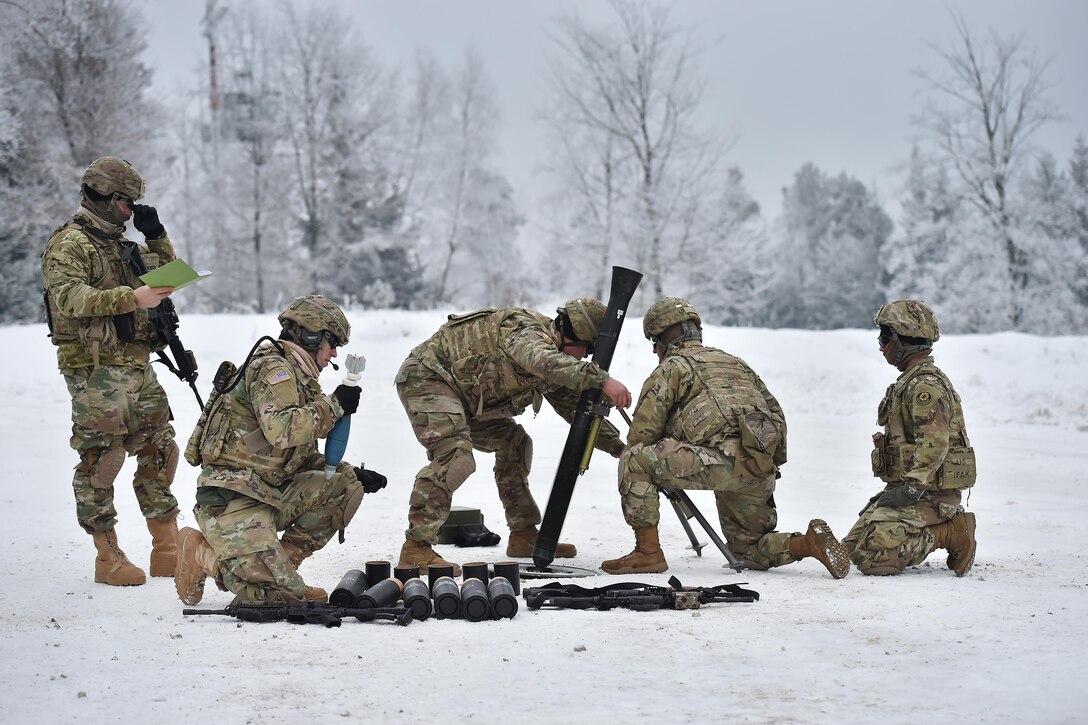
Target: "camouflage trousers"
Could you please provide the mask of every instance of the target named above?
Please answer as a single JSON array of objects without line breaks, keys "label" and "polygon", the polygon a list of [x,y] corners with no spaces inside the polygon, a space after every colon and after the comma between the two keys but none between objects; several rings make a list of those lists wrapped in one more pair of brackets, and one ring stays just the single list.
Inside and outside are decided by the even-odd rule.
[{"label": "camouflage trousers", "polygon": [[179,504],[170,491],[179,458],[168,400],[149,364],[144,369],[122,366],[104,366],[61,370],[72,399],[72,433],[70,444],[80,457],[73,479],[77,518],[80,526],[89,534],[109,531],[115,526],[114,483],[128,455],[135,455],[137,460],[133,486],[140,509],[145,518],[161,518],[176,510]]},{"label": "camouflage trousers", "polygon": [[[301,600],[306,584],[284,551],[282,543],[289,543],[307,555],[324,547],[345,525],[345,505],[349,491],[359,487],[349,464],[342,463],[331,479],[326,480],[323,470],[298,472],[281,489],[281,504],[279,508],[219,486],[232,476],[251,476],[249,471],[207,466],[198,478],[198,502],[194,509],[195,518],[202,532],[218,558],[217,584],[246,601],[280,600],[279,592]],[[225,505],[204,504],[200,501],[214,499],[218,494],[227,498]]]},{"label": "camouflage trousers", "polygon": [[636,444],[627,448],[620,458],[619,471],[619,489],[624,518],[632,528],[656,527],[660,519],[659,486],[692,490],[713,490],[721,527],[728,546],[739,558],[746,559],[762,567],[775,567],[794,562],[788,551],[789,533],[776,532],[777,513],[773,497],[775,482],[774,475],[756,484],[743,483],[734,472],[734,458],[720,451],[665,437],[653,445]]},{"label": "camouflage trousers", "polygon": [[426,448],[429,464],[417,473],[410,499],[406,537],[412,540],[434,544],[437,540],[437,533],[449,514],[454,493],[476,468],[472,450],[495,453],[494,475],[507,523],[512,531],[537,525],[541,519],[540,511],[527,485],[532,459],[532,442],[525,429],[510,418],[481,421],[470,417],[456,391],[410,356],[402,366],[397,377],[397,391],[418,440]]},{"label": "camouflage trousers", "polygon": [[857,569],[862,572],[877,567],[891,567],[900,571],[923,562],[934,549],[934,538],[929,528],[950,519],[963,510],[960,504],[960,492],[954,490],[925,495],[916,505],[901,507],[878,507],[871,502],[842,541]]}]

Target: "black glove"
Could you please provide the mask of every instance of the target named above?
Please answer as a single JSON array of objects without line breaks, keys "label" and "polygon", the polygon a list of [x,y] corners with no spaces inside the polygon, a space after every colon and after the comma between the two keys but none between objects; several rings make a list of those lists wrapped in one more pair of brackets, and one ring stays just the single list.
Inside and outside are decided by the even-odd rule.
[{"label": "black glove", "polygon": [[354,414],[357,410],[359,405],[361,390],[360,386],[350,386],[341,384],[334,390],[333,395],[340,403],[346,415]]},{"label": "black glove", "polygon": [[922,489],[916,488],[910,483],[903,483],[882,492],[876,500],[877,507],[900,507],[912,505],[918,502],[924,493]]},{"label": "black glove", "polygon": [[363,489],[365,493],[374,493],[384,488],[387,484],[387,480],[385,476],[375,471],[362,468],[357,466],[354,471],[359,482],[363,484]]},{"label": "black glove", "polygon": [[859,517],[863,515],[869,508],[873,504],[883,495],[883,491],[874,495],[869,499],[865,505],[858,513]]},{"label": "black glove", "polygon": [[133,217],[132,218],[134,227],[144,235],[146,239],[159,239],[165,234],[165,230],[159,219],[156,209],[152,206],[140,204],[132,204]]}]

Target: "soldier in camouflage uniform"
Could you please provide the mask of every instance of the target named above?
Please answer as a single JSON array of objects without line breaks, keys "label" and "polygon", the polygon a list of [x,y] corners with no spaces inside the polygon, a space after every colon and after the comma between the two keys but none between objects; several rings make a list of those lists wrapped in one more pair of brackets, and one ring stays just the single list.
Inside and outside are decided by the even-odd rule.
[{"label": "soldier in camouflage uniform", "polygon": [[[506,554],[512,557],[530,557],[541,515],[528,487],[533,445],[526,431],[512,419],[530,406],[538,412],[544,398],[566,419],[572,422],[578,397],[585,389],[600,388],[613,403],[626,408],[632,398],[626,387],[593,362],[582,359],[593,350],[606,308],[593,298],[578,298],[558,309],[554,320],[524,308],[484,309],[451,318],[427,341],[415,348],[400,368],[396,380],[397,390],[418,440],[426,448],[429,462],[417,475],[410,500],[406,538],[400,556],[400,566],[448,565],[432,549],[438,531],[449,514],[453,494],[475,469],[472,449],[496,453],[494,475],[511,533]],[[618,457],[624,445],[615,428],[605,421],[596,447]],[[557,557],[572,557],[577,553],[574,545],[559,543]]]},{"label": "soldier in camouflage uniform", "polygon": [[340,417],[356,412],[361,390],[356,386],[339,385],[331,395],[323,395],[317,377],[349,339],[350,327],[342,311],[324,296],[312,295],[295,299],[278,317],[282,327],[279,342],[262,337],[239,372],[227,363],[216,376],[216,388],[184,452],[189,463],[201,467],[194,512],[201,531],[183,527],[179,536],[179,554],[175,583],[180,598],[189,605],[201,600],[206,575],[214,577],[219,588],[236,593],[236,601],[288,603],[303,600],[327,601],[324,590],[304,584],[297,567],[338,533],[340,542],[365,493],[378,491],[387,484],[383,475],[342,462],[327,477],[324,457],[317,450],[317,440],[326,436]]},{"label": "soldier in camouflage uniform", "polygon": [[[58,364],[72,399],[72,446],[80,456],[73,480],[78,524],[92,537],[97,551],[94,581],[111,585],[142,585],[146,573],[130,561],[117,543],[113,484],[129,454],[138,458],[133,487],[153,542],[150,564],[151,576],[171,576],[175,566],[178,504],[170,490],[179,457],[167,398],[150,364],[150,353],[164,349],[147,314],[174,290],[144,286],[123,253],[139,253],[149,270],[175,258],[173,247],[153,207],[134,203],[144,194],[144,181],[128,162],[116,157],[102,157],[91,163],[82,175],[81,206],[70,220],[52,233],[41,259],[44,295],[51,340],[57,347]],[[130,241],[122,236],[127,219],[145,236],[145,245]]]},{"label": "soldier in camouflage uniform", "polygon": [[884,359],[902,373],[888,389],[878,409],[878,423],[884,430],[874,435],[873,473],[887,484],[884,490],[872,497],[844,541],[858,570],[867,575],[891,575],[922,562],[935,548],[948,550],[947,566],[962,578],[973,565],[976,547],[974,513],[965,513],[961,505],[961,491],[974,485],[976,474],[974,452],[967,436],[960,398],[945,374],[935,366],[931,352],[932,344],[939,339],[939,325],[933,312],[923,301],[902,299],[880,307],[874,320],[880,331],[878,340]]},{"label": "soldier in camouflage uniform", "polygon": [[681,298],[664,298],[653,305],[644,316],[644,330],[660,363],[644,384],[633,417],[626,448],[619,460],[619,487],[624,517],[635,533],[635,550],[620,558],[603,562],[601,568],[611,574],[664,572],[669,568],[658,540],[659,486],[714,491],[721,527],[731,550],[751,569],[763,570],[788,564],[807,557],[816,557],[836,579],[846,576],[850,567],[847,553],[823,520],[813,518],[805,534],[776,532],[777,516],[773,495],[779,466],[786,462],[786,425],[782,408],[756,373],[741,359],[702,344],[701,317],[692,305]]}]

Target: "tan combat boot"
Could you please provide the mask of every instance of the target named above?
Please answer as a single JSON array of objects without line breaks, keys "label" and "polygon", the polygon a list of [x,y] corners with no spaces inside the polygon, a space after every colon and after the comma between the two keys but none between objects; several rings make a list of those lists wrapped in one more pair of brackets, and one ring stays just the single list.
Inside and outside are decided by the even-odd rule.
[{"label": "tan combat boot", "polygon": [[850,559],[845,547],[837,539],[830,528],[823,519],[812,519],[805,534],[794,534],[789,541],[789,555],[796,560],[812,557],[820,561],[836,580],[843,578],[850,572]]},{"label": "tan combat boot", "polygon": [[[312,556],[313,552],[304,550],[290,542],[281,541],[281,546],[291,563],[297,570],[303,561]],[[326,591],[319,587],[306,585],[302,600],[323,603],[328,602],[328,596]]]},{"label": "tan combat boot", "polygon": [[152,536],[152,551],[150,557],[150,563],[149,572],[151,577],[173,577],[177,562],[177,551],[176,544],[178,532],[177,525],[177,510],[166,516],[159,518],[150,518],[146,520],[147,527]]},{"label": "tan combat boot", "polygon": [[972,567],[976,551],[976,543],[975,534],[976,522],[974,513],[965,513],[961,512],[949,520],[929,528],[934,537],[935,547],[948,550],[947,567],[954,571],[957,577],[963,577]]},{"label": "tan combat boot", "polygon": [[143,585],[146,581],[146,576],[143,570],[131,563],[119,546],[115,530],[112,529],[106,532],[92,534],[93,541],[98,553],[95,562],[95,582],[116,586],[132,586]]},{"label": "tan combat boot", "polygon": [[[528,558],[532,556],[532,551],[539,533],[536,525],[527,528],[511,531],[506,552],[507,556],[517,558]],[[567,543],[558,543],[555,553],[555,558],[574,558],[577,554],[577,550],[574,545]]]},{"label": "tan combat boot", "polygon": [[453,566],[453,576],[461,576],[461,566],[445,560],[435,553],[429,544],[408,539],[402,547],[398,566],[402,567],[419,566],[421,574],[426,573],[429,566]]},{"label": "tan combat boot", "polygon": [[192,605],[201,602],[206,576],[216,576],[218,564],[217,556],[200,531],[185,526],[179,532],[177,538],[177,564],[174,576],[176,590],[180,599],[186,604]]},{"label": "tan combat boot", "polygon": [[658,573],[666,571],[668,567],[664,554],[660,547],[657,526],[634,529],[636,544],[634,551],[618,559],[604,561],[600,566],[606,573],[613,574]]}]

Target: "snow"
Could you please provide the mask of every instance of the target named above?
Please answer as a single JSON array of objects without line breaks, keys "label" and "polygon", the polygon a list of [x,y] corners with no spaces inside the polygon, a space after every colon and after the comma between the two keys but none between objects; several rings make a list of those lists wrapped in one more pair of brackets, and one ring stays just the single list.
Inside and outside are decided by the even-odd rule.
[{"label": "snow", "polygon": [[[590,721],[726,722],[915,722],[922,718],[992,722],[1084,722],[1087,571],[1077,535],[1088,508],[1088,338],[1001,334],[947,337],[938,343],[935,357],[959,389],[981,469],[969,503],[978,518],[976,565],[962,580],[944,567],[942,551],[899,577],[833,579],[812,559],[768,572],[732,573],[711,545],[697,559],[666,503],[660,534],[671,568],[667,574],[621,578],[662,583],[674,574],[691,586],[745,581],[762,595],[756,604],[714,604],[695,611],[528,611],[523,605],[515,619],[482,623],[428,620],[405,627],[347,621],[339,629],[182,616],[171,579],[159,577],[136,589],[93,584],[93,546],[76,524],[69,482],[76,456],[67,446],[70,405],[42,325],[0,328],[0,343],[13,354],[0,378],[0,434],[9,468],[2,503],[6,562],[0,570],[0,723],[212,722],[231,723],[470,721],[475,723]],[[878,484],[868,469],[876,403],[897,374],[876,351],[875,330],[812,331],[710,328],[706,340],[748,360],[780,400],[788,416],[790,457],[777,491],[781,530],[803,530],[810,518],[824,517],[841,538]],[[306,581],[331,589],[346,571],[374,559],[394,560],[400,548],[411,484],[425,457],[408,426],[391,381],[408,350],[434,332],[444,314],[375,311],[351,314],[354,336],[346,351],[367,355],[363,403],[353,422],[347,457],[387,474],[389,487],[365,500],[343,546],[331,543],[301,567]],[[598,452],[576,491],[562,536],[580,549],[571,565],[590,568],[630,550],[634,540],[619,511],[614,461]],[[278,330],[274,316],[183,315],[180,333],[200,360],[202,395],[220,359],[240,361],[258,336]],[[507,531],[490,473],[491,455],[477,453],[477,472],[456,495],[455,504],[478,507],[504,543],[493,549],[438,548],[453,561],[503,561]],[[535,441],[533,490],[543,510],[567,429],[548,409],[519,418]],[[151,543],[128,485],[135,463],[130,458],[118,480],[119,540],[131,558],[146,568]],[[635,392],[656,361],[633,318],[621,337],[612,372]],[[183,447],[198,413],[192,391],[160,368]],[[196,471],[182,461],[174,488],[190,526]],[[202,606],[221,607],[232,598],[209,585]],[[709,519],[716,520],[711,493],[691,492]],[[622,579],[603,575],[577,582],[594,586]],[[322,377],[327,390],[344,374],[329,370]]]}]

